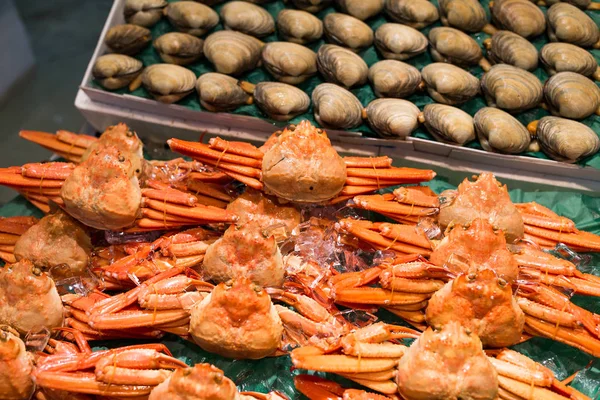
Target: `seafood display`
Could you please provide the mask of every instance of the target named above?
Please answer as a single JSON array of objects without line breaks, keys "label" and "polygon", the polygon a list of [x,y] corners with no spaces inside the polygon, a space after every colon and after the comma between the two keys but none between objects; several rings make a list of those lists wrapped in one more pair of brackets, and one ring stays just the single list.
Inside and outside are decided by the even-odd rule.
[{"label": "seafood display", "polygon": [[[98,138],[61,131],[57,134],[25,130],[21,136],[73,160],[0,168],[0,183],[17,190],[46,215],[40,219],[23,216],[0,218],[0,256],[7,262],[0,270],[0,398],[27,400],[35,392],[39,398],[212,398],[286,400],[303,394],[312,399],[358,396],[369,399],[476,398],[495,400],[519,398],[586,399],[596,394],[564,380],[565,371],[538,363],[519,342],[538,347],[542,337],[586,359],[600,356],[599,315],[566,293],[597,302],[600,297],[600,278],[580,262],[581,257],[600,252],[600,236],[578,228],[574,221],[535,202],[513,202],[506,187],[486,172],[451,189],[433,191],[435,171],[393,165],[390,157],[339,156],[324,130],[305,120],[275,133],[260,147],[219,138],[196,142],[170,138],[167,143],[171,150],[194,160],[151,161],[141,158],[142,142],[124,123],[109,128]],[[420,121],[446,141],[465,142],[474,138],[479,123],[461,110],[447,105],[428,104],[423,114],[408,100],[381,98],[358,110],[381,135],[408,135]],[[549,124],[571,136],[576,129],[553,120],[580,123],[555,117],[537,122],[537,140],[557,153],[563,150]],[[261,368],[278,380],[261,387]],[[283,83],[261,82],[252,89],[255,99],[260,85],[275,84],[300,89]],[[334,374],[347,379],[343,385],[330,381]],[[341,87],[326,82],[325,95]],[[306,370],[326,373],[325,377],[306,375]],[[498,142],[491,127],[488,141]],[[98,166],[98,157],[111,163]],[[129,164],[134,170],[118,173]]]}]

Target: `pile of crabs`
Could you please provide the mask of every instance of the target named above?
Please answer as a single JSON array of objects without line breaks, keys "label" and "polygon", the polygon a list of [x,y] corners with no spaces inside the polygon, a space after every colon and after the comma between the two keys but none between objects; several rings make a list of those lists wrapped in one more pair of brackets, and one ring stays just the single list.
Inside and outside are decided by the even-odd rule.
[{"label": "pile of crabs", "polygon": [[[296,369],[341,375],[365,389],[348,389],[308,372],[294,376],[296,390],[312,399],[587,399],[544,366],[507,347],[539,335],[572,346],[596,357],[600,356],[600,316],[574,304],[569,295],[600,296],[600,277],[582,272],[571,256],[579,252],[600,252],[600,237],[577,229],[573,222],[536,203],[513,204],[505,187],[486,173],[438,195],[419,183],[434,179],[434,171],[393,167],[391,158],[340,157],[323,131],[304,122],[277,132],[259,149],[247,143],[211,139],[208,144],[169,139],[170,149],[187,157],[168,161],[144,160],[140,138],[123,123],[109,128],[98,138],[61,131],[51,134],[26,130],[20,134],[69,160],[0,169],[0,183],[16,190],[47,215],[42,218],[18,217],[0,218],[0,257],[7,262],[0,270],[0,399],[124,399],[285,399],[283,393],[239,393],[233,382],[212,364],[188,366],[157,341],[165,334],[179,335],[211,353],[234,359],[256,359],[289,354]],[[93,351],[88,341],[143,337],[146,344]],[[401,326],[378,321],[373,313],[384,308],[407,323]],[[409,347],[402,339],[415,339]]]}]

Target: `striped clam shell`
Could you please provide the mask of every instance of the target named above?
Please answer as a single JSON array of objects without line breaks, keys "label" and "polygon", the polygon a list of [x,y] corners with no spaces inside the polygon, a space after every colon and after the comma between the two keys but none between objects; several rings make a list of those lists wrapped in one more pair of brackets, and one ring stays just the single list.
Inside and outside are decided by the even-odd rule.
[{"label": "striped clam shell", "polygon": [[573,72],[578,73],[596,80],[600,80],[600,71],[596,60],[592,54],[585,50],[569,43],[549,43],[543,46],[540,52],[540,60],[550,75],[560,72]]},{"label": "striped clam shell", "polygon": [[544,95],[551,112],[555,115],[573,119],[583,119],[594,113],[600,113],[600,89],[594,82],[582,75],[572,72],[562,72],[552,76],[544,86]]},{"label": "striped clam shell", "polygon": [[439,141],[455,144],[463,145],[475,139],[475,131],[473,123],[473,118],[465,112],[455,107],[442,104],[429,104],[424,107],[422,119],[427,130]]},{"label": "striped clam shell", "polygon": [[518,154],[524,152],[530,144],[531,140],[531,135],[527,128],[511,115],[506,112],[496,108],[488,107],[483,107],[475,115],[473,119],[476,132],[480,143],[483,148],[488,151],[510,154]]},{"label": "striped clam shell", "polygon": [[430,30],[428,37],[431,45],[431,55],[435,62],[448,62],[453,64],[465,66],[477,64],[483,57],[482,51],[477,42],[468,35],[458,29],[446,27],[437,27]]},{"label": "striped clam shell", "polygon": [[482,78],[481,85],[487,102],[489,106],[501,108],[509,112],[521,112],[535,107],[539,105],[543,96],[543,88],[542,84],[536,76],[529,72],[513,66],[505,64],[496,64]]},{"label": "striped clam shell", "polygon": [[530,71],[535,70],[538,65],[538,52],[534,45],[521,36],[509,31],[500,30],[494,33],[489,41],[485,42],[487,49],[487,55],[491,62],[498,64],[502,63],[507,64]]},{"label": "striped clam shell", "polygon": [[320,47],[317,53],[317,65],[319,71],[327,81],[334,83],[346,88],[363,85],[367,81],[368,71],[367,65],[362,58],[350,50],[336,45],[327,44]]},{"label": "striped clam shell", "polygon": [[479,80],[474,76],[468,72],[456,66],[445,63],[432,63],[423,68],[421,72],[423,80],[426,85],[428,93],[435,101],[439,103],[452,105],[464,103],[474,97],[479,93]]},{"label": "striped clam shell", "polygon": [[312,93],[312,100],[315,118],[321,126],[342,129],[354,128],[362,123],[362,105],[358,99],[349,91],[339,86],[329,83],[322,83],[315,88]]},{"label": "striped clam shell", "polygon": [[411,65],[395,60],[382,60],[372,65],[369,69],[368,77],[370,82],[377,97],[400,98],[404,98],[409,96],[415,92],[421,83],[421,74],[419,70]]},{"label": "striped clam shell", "polygon": [[518,34],[526,38],[537,36],[543,33],[546,27],[546,20],[544,14],[537,5],[528,0],[495,0],[490,10],[492,15],[492,19],[495,25],[502,29],[508,30]]},{"label": "striped clam shell", "polygon": [[429,0],[386,0],[384,8],[387,15],[396,22],[407,25],[416,29],[421,29],[431,24],[439,19],[439,14],[437,8]]},{"label": "striped clam shell", "polygon": [[565,3],[557,3],[549,8],[547,13],[548,23],[548,35],[551,41],[567,42],[582,47],[591,47],[599,44],[600,38],[600,30],[595,22],[587,14],[571,4]]},{"label": "striped clam shell", "polygon": [[375,32],[375,46],[381,53],[385,59],[405,60],[425,52],[429,43],[426,37],[422,33],[415,29],[405,25],[393,23],[384,23]]},{"label": "striped clam shell", "polygon": [[466,32],[476,33],[481,31],[484,26],[488,23],[486,14],[484,9],[478,0],[438,0],[441,21],[443,25],[453,27]]},{"label": "striped clam shell", "polygon": [[597,134],[589,127],[579,122],[557,117],[548,116],[541,119],[538,122],[536,133],[538,141],[542,150],[553,159],[566,162],[573,163],[598,152],[600,148],[600,140]]},{"label": "striped clam shell", "polygon": [[375,132],[384,137],[406,138],[418,127],[418,116],[420,112],[417,106],[407,100],[397,99],[375,99],[369,103],[365,110],[366,116],[369,124]]}]

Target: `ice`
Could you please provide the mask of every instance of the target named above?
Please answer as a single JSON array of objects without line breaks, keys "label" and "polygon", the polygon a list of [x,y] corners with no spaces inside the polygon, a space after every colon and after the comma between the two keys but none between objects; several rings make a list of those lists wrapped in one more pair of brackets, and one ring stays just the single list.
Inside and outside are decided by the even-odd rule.
[{"label": "ice", "polygon": [[335,314],[334,313],[334,317],[341,316],[349,322],[354,325],[358,327],[364,327],[370,325],[374,323],[378,320],[377,316],[366,311],[353,309],[347,309]]},{"label": "ice", "polygon": [[420,219],[417,225],[417,229],[419,229],[423,231],[429,240],[438,240],[442,239],[443,233],[441,229],[434,219],[429,217],[425,217]]},{"label": "ice", "polygon": [[51,333],[49,329],[45,327],[40,327],[42,328],[33,329],[28,332],[27,333],[24,339],[24,342],[27,350],[34,353],[44,351],[45,348],[51,336]]},{"label": "ice", "polygon": [[592,269],[590,265],[591,261],[591,256],[586,254],[580,254],[574,251],[565,244],[559,242],[554,249],[549,251],[549,253],[555,256],[566,260],[572,263],[582,272],[591,273]]}]

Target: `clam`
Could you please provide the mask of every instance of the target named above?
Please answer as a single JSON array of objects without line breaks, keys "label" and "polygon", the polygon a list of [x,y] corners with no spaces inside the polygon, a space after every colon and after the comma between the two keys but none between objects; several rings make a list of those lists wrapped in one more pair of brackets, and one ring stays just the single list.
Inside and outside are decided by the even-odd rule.
[{"label": "clam", "polygon": [[248,93],[253,95],[256,105],[266,114],[271,118],[278,121],[286,121],[306,112],[310,105],[310,99],[305,92],[291,85],[278,82],[262,82],[255,85],[248,82],[240,82],[240,86]]},{"label": "clam", "polygon": [[423,111],[419,116],[419,121],[423,123],[428,131],[439,141],[454,144],[463,145],[475,139],[475,132],[473,122],[473,118],[465,112],[455,107],[442,104],[429,104],[424,107]]},{"label": "clam", "polygon": [[490,61],[495,64],[505,63],[516,67],[530,71],[537,69],[538,64],[538,52],[535,46],[518,34],[508,31],[501,30],[494,33],[491,38],[486,39],[483,43],[487,50],[487,55]]},{"label": "clam", "polygon": [[198,78],[195,87],[200,99],[200,104],[205,108],[213,112],[233,110],[242,105],[252,103],[252,99],[242,88],[238,86],[238,81],[230,76],[218,73],[205,73]]},{"label": "clam", "polygon": [[540,55],[540,60],[550,75],[560,72],[575,72],[600,81],[600,69],[594,56],[587,51],[577,46],[566,43],[548,43],[541,48]]},{"label": "clam", "polygon": [[475,33],[480,32],[487,23],[488,23],[486,14],[484,9],[478,0],[438,0],[441,21],[443,25],[453,27],[463,31]]},{"label": "clam", "polygon": [[162,17],[164,7],[167,5],[167,1],[163,0],[126,0],[124,7],[124,15],[127,23],[146,27],[150,27],[156,24]]},{"label": "clam", "polygon": [[259,64],[263,45],[261,41],[255,38],[236,31],[225,31],[216,32],[208,36],[205,41],[203,50],[206,57],[214,66],[218,72],[230,75],[237,75],[253,69]]},{"label": "clam", "polygon": [[464,103],[475,96],[479,93],[479,80],[474,76],[468,72],[456,66],[445,63],[431,63],[422,69],[421,74],[427,88],[428,93],[435,101],[439,103],[452,105]]},{"label": "clam", "polygon": [[262,62],[266,69],[278,80],[282,82],[295,85],[300,83],[317,73],[316,53],[308,48],[298,44],[283,42],[269,42],[263,47],[262,54]]},{"label": "clam", "polygon": [[562,2],[568,3],[573,5],[581,9],[600,10],[600,3],[589,0],[540,0],[536,3],[541,6],[550,6]]},{"label": "clam", "polygon": [[497,107],[512,112],[521,112],[535,107],[540,104],[543,96],[543,89],[542,84],[536,76],[529,72],[513,66],[505,64],[497,64],[492,67],[489,72],[485,73],[482,79],[481,84],[488,105],[492,107]]},{"label": "clam", "polygon": [[231,1],[224,5],[220,11],[220,15],[225,29],[233,30],[257,37],[264,37],[274,32],[275,28],[275,23],[273,18],[267,10],[257,5],[244,1]]},{"label": "clam", "polygon": [[356,52],[370,46],[373,42],[373,32],[369,26],[357,18],[345,14],[337,13],[329,13],[323,20],[323,26],[325,35],[328,41],[334,44],[350,48]]},{"label": "clam", "polygon": [[317,53],[317,65],[319,71],[327,81],[335,83],[346,88],[363,85],[367,80],[368,68],[364,60],[352,51],[336,45],[327,44],[320,47]]},{"label": "clam", "polygon": [[490,67],[489,62],[483,57],[482,50],[473,38],[457,29],[446,27],[437,27],[430,30],[429,35],[429,39],[431,46],[431,54],[434,61],[439,62],[445,62],[463,66],[467,66],[479,64],[486,72]]},{"label": "clam", "polygon": [[600,148],[600,140],[597,134],[589,127],[579,122],[557,117],[548,116],[543,118],[538,121],[534,121],[528,125],[529,131],[535,133],[542,151],[555,160],[573,163],[597,153]]},{"label": "clam", "polygon": [[365,20],[374,16],[380,13],[383,9],[385,0],[335,0],[335,5],[341,10],[345,13],[350,15],[361,20]]},{"label": "clam", "polygon": [[292,0],[292,2],[296,8],[312,13],[316,13],[320,11],[331,3],[331,0]]},{"label": "clam", "polygon": [[304,44],[312,42],[320,39],[323,33],[323,25],[320,19],[305,11],[288,9],[282,9],[277,16],[277,30],[282,39],[292,43]]},{"label": "clam", "polygon": [[137,25],[129,24],[115,25],[107,31],[104,42],[113,52],[122,54],[131,55],[135,54],[142,50],[151,40],[151,32],[146,28]]},{"label": "clam", "polygon": [[439,19],[438,9],[430,2],[426,0],[385,0],[385,11],[392,20],[407,25],[416,29],[421,29],[431,24]]},{"label": "clam", "polygon": [[155,64],[146,68],[142,75],[142,84],[155,99],[164,103],[173,103],[180,100],[189,94],[194,90],[194,86],[196,82],[196,77],[193,72],[181,66],[170,64]]},{"label": "clam", "polygon": [[405,60],[427,51],[428,42],[427,38],[422,33],[415,29],[405,25],[393,23],[383,23],[375,32],[375,46],[381,53],[384,58],[399,60]]},{"label": "clam", "polygon": [[334,84],[326,83],[322,83],[315,88],[312,93],[312,100],[315,118],[321,126],[342,129],[348,129],[356,127],[362,123],[362,111],[363,107],[359,100],[349,91]]},{"label": "clam", "polygon": [[594,82],[582,75],[572,72],[561,72],[554,75],[548,80],[544,86],[544,95],[548,106],[552,114],[573,119],[583,119],[594,113],[600,114],[600,89]]},{"label": "clam", "polygon": [[170,32],[158,37],[153,44],[163,61],[170,64],[185,65],[190,64],[198,60],[203,54],[203,49],[204,41],[198,37],[179,32]]},{"label": "clam", "polygon": [[494,24],[501,29],[508,30],[526,38],[537,36],[543,33],[546,26],[546,22],[544,14],[538,6],[527,0],[496,0],[490,4],[490,10]]},{"label": "clam", "polygon": [[563,3],[557,3],[549,8],[547,13],[548,23],[548,35],[551,41],[556,41],[569,43],[583,47],[591,47],[600,48],[600,30],[597,25],[587,14],[571,4]]},{"label": "clam", "polygon": [[365,108],[363,116],[367,118],[368,123],[375,132],[384,137],[405,138],[409,136],[418,127],[418,116],[420,112],[417,106],[407,100],[395,99],[375,99]]},{"label": "clam", "polygon": [[420,71],[411,65],[395,60],[382,60],[372,65],[369,69],[368,78],[372,85],[375,93],[377,97],[405,98],[414,93],[420,85],[422,80]]},{"label": "clam", "polygon": [[504,153],[509,154],[519,154],[527,150],[531,142],[531,136],[527,128],[520,123],[516,118],[506,112],[496,108],[490,107],[484,107],[479,110],[473,118],[475,129],[481,145],[487,151]]},{"label": "clam", "polygon": [[94,78],[105,88],[111,90],[119,89],[128,85],[138,77],[142,70],[143,66],[142,62],[130,56],[118,54],[107,54],[97,58],[92,71]]},{"label": "clam", "polygon": [[192,1],[177,1],[169,4],[163,11],[172,25],[179,31],[187,33],[196,36],[202,36],[217,25],[219,21],[219,16],[213,9],[203,4]]}]

